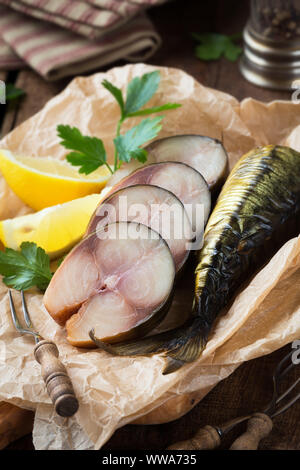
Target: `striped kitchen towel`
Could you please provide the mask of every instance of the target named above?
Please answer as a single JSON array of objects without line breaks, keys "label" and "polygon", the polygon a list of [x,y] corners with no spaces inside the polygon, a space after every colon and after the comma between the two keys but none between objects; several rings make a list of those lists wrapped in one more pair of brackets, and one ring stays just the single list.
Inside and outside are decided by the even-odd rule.
[{"label": "striped kitchen towel", "polygon": [[[57,0],[22,0],[22,6],[37,4],[39,8],[34,8],[34,16],[31,9],[27,9],[26,15],[3,5],[7,0],[0,0],[0,70],[21,66],[21,62],[31,67],[48,80],[52,80],[93,70],[121,59],[129,61],[145,60],[153,54],[159,46],[161,41],[151,22],[141,11],[146,5],[162,3],[162,0],[137,0],[131,2],[100,0],[77,1],[59,0],[60,6],[64,5],[65,9],[60,9],[61,19],[65,19],[69,22],[59,26],[57,21],[52,21],[49,17],[36,15],[36,11],[43,15],[51,5],[58,4]],[[83,4],[88,7],[106,14],[100,22],[99,17],[81,14],[76,9],[66,8],[70,4]],[[9,5],[21,2],[12,0]],[[114,19],[113,15],[117,15],[119,20]],[[57,10],[54,17],[58,18]],[[108,12],[114,14],[109,17]]]},{"label": "striped kitchen towel", "polygon": [[0,0],[0,4],[6,5],[22,13],[24,13],[38,19],[54,23],[67,29],[90,38],[91,39],[97,38],[117,28],[126,22],[132,17],[142,12],[145,8],[165,2],[165,0],[137,0],[133,1],[119,0],[29,0]]},{"label": "striped kitchen towel", "polygon": [[24,64],[24,61],[15,53],[14,52],[12,48],[0,37],[0,70],[6,70],[22,68]]}]

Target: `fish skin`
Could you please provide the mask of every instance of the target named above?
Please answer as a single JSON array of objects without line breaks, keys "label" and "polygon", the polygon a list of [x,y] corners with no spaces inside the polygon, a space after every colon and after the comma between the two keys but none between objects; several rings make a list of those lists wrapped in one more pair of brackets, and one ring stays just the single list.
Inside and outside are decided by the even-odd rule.
[{"label": "fish skin", "polygon": [[[223,307],[227,300],[241,283],[258,265],[258,259],[264,262],[270,257],[270,251],[265,248],[265,241],[271,238],[278,227],[299,212],[300,204],[300,154],[287,148],[276,146],[267,146],[262,149],[256,149],[243,156],[233,170],[223,188],[205,231],[205,239],[203,247],[199,255],[199,263],[196,269],[195,296],[194,311],[204,317],[209,325],[216,316],[214,312]],[[206,290],[218,292],[219,296],[204,295]],[[230,263],[225,259],[230,253]],[[274,246],[271,255],[279,246]],[[257,222],[259,229],[253,222],[254,218]],[[242,198],[242,206],[237,205]],[[298,160],[298,172],[295,164]],[[202,302],[203,296],[206,302]]]},{"label": "fish skin", "polygon": [[[205,179],[214,197],[219,193],[220,189],[225,181],[228,174],[228,158],[227,153],[221,141],[217,139],[197,134],[186,134],[182,135],[175,135],[158,139],[157,139],[146,146],[145,149],[148,153],[147,161],[150,163],[166,161],[168,160],[173,161],[179,161],[188,164],[198,171]],[[218,174],[216,179],[212,179],[208,178],[202,164],[195,166],[184,157],[183,156],[180,148],[185,140],[185,146],[188,145],[188,139],[199,141],[199,147],[197,153],[202,154],[205,149],[201,148],[202,144],[205,147],[210,145],[220,147],[223,153],[223,164],[221,172]],[[179,159],[171,155],[167,160],[161,160],[161,145],[176,144],[176,148],[180,151],[177,157],[180,155]]]},{"label": "fish skin", "polygon": [[[159,186],[173,193],[184,205],[196,202],[198,196],[198,203],[205,203],[204,212],[204,224],[207,220],[211,209],[211,194],[207,183],[203,176],[193,167],[185,163],[176,161],[167,161],[147,164],[136,169],[113,185],[110,190],[100,202],[98,206],[107,199],[114,193],[119,190],[130,186],[143,184]],[[184,180],[189,182],[188,194],[183,196],[181,192],[181,184]],[[164,184],[158,183],[155,179],[161,172],[165,171],[164,175],[165,179]],[[92,231],[90,222],[86,231],[86,235]],[[174,173],[169,175],[165,173],[170,168]],[[195,177],[199,178],[197,182],[198,188],[195,184]],[[172,177],[176,171],[176,178]],[[194,182],[191,183],[191,178],[194,178]],[[177,187],[176,184],[176,179],[177,177]]]},{"label": "fish skin", "polygon": [[198,255],[198,263],[195,273],[195,294],[192,315],[183,326],[151,337],[119,344],[115,347],[110,347],[113,354],[126,355],[137,355],[162,353],[170,359],[164,373],[172,373],[187,362],[192,362],[200,356],[206,344],[208,335],[211,330],[215,320],[224,306],[228,303],[239,286],[260,267],[288,240],[299,233],[300,217],[300,153],[288,147],[269,145],[251,151],[242,157],[231,172],[222,190],[206,227],[203,246]]}]

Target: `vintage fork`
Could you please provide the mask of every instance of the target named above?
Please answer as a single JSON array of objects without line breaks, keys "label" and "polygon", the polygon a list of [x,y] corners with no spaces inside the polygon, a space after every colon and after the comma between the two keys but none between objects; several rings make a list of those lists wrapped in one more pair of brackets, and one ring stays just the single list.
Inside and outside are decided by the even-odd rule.
[{"label": "vintage fork", "polygon": [[235,427],[242,422],[247,421],[247,428],[246,432],[236,439],[229,450],[254,450],[258,448],[259,442],[269,434],[273,427],[272,419],[284,412],[293,405],[300,399],[300,391],[291,396],[291,393],[300,382],[300,377],[283,393],[279,396],[279,386],[280,382],[289,371],[297,365],[290,360],[294,352],[292,349],[279,363],[275,369],[272,377],[273,381],[273,395],[271,400],[263,411],[251,414],[247,416],[239,417],[219,426],[207,425],[199,429],[194,437],[190,440],[179,442],[168,447],[167,450],[201,450],[216,449],[221,443],[222,437],[228,433]]},{"label": "vintage fork", "polygon": [[[230,448],[232,450],[256,450],[261,440],[269,435],[273,427],[272,419],[284,412],[300,399],[300,392],[298,386],[298,392],[294,394],[294,396],[290,397],[291,393],[300,382],[300,376],[296,380],[286,391],[279,395],[279,385],[282,378],[293,368],[297,366],[290,360],[294,352],[292,349],[280,362],[277,366],[272,376],[273,384],[273,395],[271,400],[267,406],[262,412],[254,413],[247,423],[247,428],[246,432],[236,439]],[[285,401],[287,397],[289,397],[287,401]]]},{"label": "vintage fork", "polygon": [[69,417],[75,414],[79,405],[70,379],[66,369],[59,359],[59,352],[57,346],[52,342],[47,340],[43,340],[41,336],[34,330],[26,304],[24,292],[21,290],[22,305],[23,315],[27,328],[23,328],[18,318],[15,307],[11,290],[9,288],[9,301],[12,319],[15,327],[21,334],[28,334],[34,337],[36,345],[34,349],[34,357],[41,366],[41,373],[47,388],[48,393],[54,405],[56,413],[63,417]]}]

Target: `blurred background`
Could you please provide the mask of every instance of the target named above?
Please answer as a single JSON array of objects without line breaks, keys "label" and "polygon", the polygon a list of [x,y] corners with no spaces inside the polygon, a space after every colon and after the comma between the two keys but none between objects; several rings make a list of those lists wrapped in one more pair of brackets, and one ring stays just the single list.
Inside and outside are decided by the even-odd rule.
[{"label": "blurred background", "polygon": [[[8,106],[1,106],[1,135],[5,135],[11,128],[39,110],[48,99],[63,89],[73,77],[101,71],[130,62],[139,61],[158,65],[181,68],[205,85],[230,93],[240,100],[248,96],[267,101],[278,98],[290,100],[290,91],[271,89],[256,85],[246,80],[241,72],[245,65],[245,56],[242,52],[243,44],[242,33],[250,17],[250,0],[217,0],[213,2],[151,0],[118,1],[98,0],[45,0],[41,2],[37,0],[0,0],[0,79],[10,86],[7,102],[14,102],[13,109],[7,118]],[[290,0],[283,2],[276,0],[252,0],[252,10],[256,23],[254,27],[261,35],[262,39],[273,40],[273,31],[268,30],[268,22],[278,31],[282,31],[281,20],[284,24],[284,42],[280,44],[282,54],[277,68],[282,69],[282,56],[287,57],[286,51],[291,41],[300,34],[298,16],[299,0]],[[294,69],[294,74],[290,80],[297,78],[299,68]],[[264,49],[257,63],[264,62]],[[270,9],[273,4],[278,4],[280,8]],[[270,71],[272,77],[276,71],[276,67]],[[254,78],[248,73],[247,79]]]}]

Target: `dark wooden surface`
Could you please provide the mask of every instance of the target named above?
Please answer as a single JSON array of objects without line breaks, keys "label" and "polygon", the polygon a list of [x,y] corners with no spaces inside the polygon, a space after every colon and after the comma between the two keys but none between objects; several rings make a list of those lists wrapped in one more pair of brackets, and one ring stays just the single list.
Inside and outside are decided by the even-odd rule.
[{"label": "dark wooden surface", "polygon": [[[237,63],[232,63],[223,59],[209,63],[198,61],[193,54],[193,41],[190,36],[190,32],[217,32],[231,34],[241,32],[248,16],[248,0],[234,0],[203,2],[178,0],[153,9],[148,13],[163,39],[163,47],[148,61],[153,64],[180,68],[191,74],[203,84],[229,93],[240,99],[250,96],[266,102],[275,99],[290,99],[290,93],[262,89],[248,83],[240,74]],[[249,412],[262,409],[272,396],[272,372],[276,364],[290,347],[286,347],[270,355],[243,364],[232,376],[220,383],[189,413],[177,421],[161,425],[143,426],[129,425],[117,431],[104,448],[113,450],[120,449],[126,450],[139,449],[163,449],[172,443],[189,438],[201,426],[207,424],[217,424]],[[65,87],[69,80],[65,80],[51,84],[47,83],[30,70],[8,73],[0,72],[0,78],[13,83],[27,91],[27,97],[15,106],[6,106],[0,130],[3,135],[38,111],[50,98]],[[300,404],[276,418],[272,434],[262,442],[260,449],[300,449]],[[10,445],[7,449],[33,449],[30,435]],[[242,429],[242,425],[224,440],[222,448],[227,448]],[[284,387],[296,379],[296,371],[293,371],[283,384]]]}]

